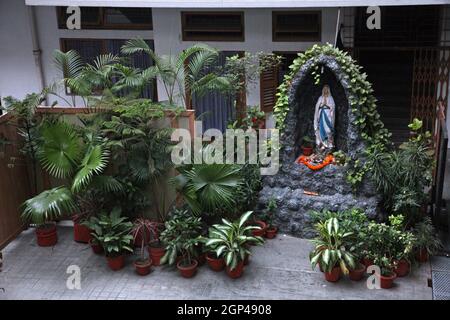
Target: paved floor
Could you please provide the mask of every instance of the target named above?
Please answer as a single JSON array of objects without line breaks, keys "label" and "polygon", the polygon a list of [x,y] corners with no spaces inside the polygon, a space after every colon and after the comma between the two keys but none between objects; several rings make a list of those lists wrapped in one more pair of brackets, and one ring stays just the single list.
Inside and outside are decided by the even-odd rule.
[{"label": "paved floor", "polygon": [[[309,241],[281,235],[262,246],[254,248],[254,254],[242,278],[234,280],[228,278],[224,272],[216,273],[210,270],[206,265],[200,268],[194,279],[183,279],[176,271],[168,267],[155,267],[153,272],[145,277],[136,276],[132,263],[133,256],[128,257],[127,266],[122,270],[115,272],[109,270],[104,257],[95,255],[87,245],[79,244],[72,241],[72,227],[58,227],[59,243],[53,248],[43,248],[36,245],[33,230],[27,230],[3,250],[4,258],[3,270],[0,274],[0,299],[228,299],[432,299],[431,289],[426,286],[430,271],[430,267],[427,263],[407,278],[396,279],[396,287],[389,290],[368,290],[364,281],[354,282],[344,279],[337,283],[327,283],[319,271],[312,271],[307,258],[310,247]],[[81,290],[69,290],[65,285],[69,276],[66,272],[69,265],[78,265],[81,269]]]}]

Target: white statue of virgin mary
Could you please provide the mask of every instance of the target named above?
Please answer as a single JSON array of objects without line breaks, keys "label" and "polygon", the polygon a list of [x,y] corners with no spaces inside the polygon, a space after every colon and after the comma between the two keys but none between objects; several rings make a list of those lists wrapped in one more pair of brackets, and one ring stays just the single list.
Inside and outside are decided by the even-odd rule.
[{"label": "white statue of virgin mary", "polygon": [[324,85],[322,91],[322,95],[318,99],[315,108],[314,122],[314,126],[316,141],[316,145],[320,150],[327,149],[332,149],[334,146],[334,134],[335,112],[335,105],[333,97],[331,95],[330,88],[328,85]]}]

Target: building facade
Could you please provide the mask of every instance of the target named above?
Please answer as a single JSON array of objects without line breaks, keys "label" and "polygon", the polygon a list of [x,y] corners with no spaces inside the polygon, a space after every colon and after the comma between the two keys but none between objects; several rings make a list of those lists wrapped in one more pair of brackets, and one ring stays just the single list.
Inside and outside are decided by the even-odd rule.
[{"label": "building facade", "polygon": [[[334,1],[255,1],[251,0],[233,1],[229,0],[199,1],[126,1],[0,0],[0,97],[11,96],[22,98],[25,94],[37,91],[62,77],[52,63],[52,54],[55,49],[67,50],[76,49],[87,61],[101,53],[117,53],[123,41],[137,37],[147,40],[157,54],[176,53],[198,42],[206,43],[223,52],[224,56],[244,52],[275,52],[285,57],[285,64],[271,74],[265,74],[247,92],[246,105],[260,105],[267,114],[268,126],[272,124],[271,109],[276,100],[275,91],[289,63],[298,53],[306,50],[314,44],[339,44],[352,54],[365,69],[373,83],[380,107],[380,112],[388,128],[401,140],[407,133],[407,124],[413,116],[433,118],[437,101],[444,99],[447,106],[449,85],[448,76],[450,53],[450,9],[447,1],[381,1],[381,30],[368,30],[365,24],[369,15],[362,1],[339,1],[339,8]],[[64,24],[64,12],[67,5],[82,5],[82,30],[68,30]],[[148,92],[148,97],[162,101],[167,98],[162,86],[157,85]],[[216,97],[211,97],[211,102],[228,107]],[[152,61],[135,61],[138,66],[147,66]],[[64,98],[70,99],[66,92],[61,92]],[[59,100],[58,105],[65,105],[64,100]],[[221,115],[223,122],[227,116]],[[450,128],[450,121],[448,116],[447,123]]]}]

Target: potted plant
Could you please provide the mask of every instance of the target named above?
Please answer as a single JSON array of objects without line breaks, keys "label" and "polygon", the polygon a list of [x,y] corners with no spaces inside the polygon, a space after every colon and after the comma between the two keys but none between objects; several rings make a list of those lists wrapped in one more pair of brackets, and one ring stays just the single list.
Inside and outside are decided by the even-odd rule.
[{"label": "potted plant", "polygon": [[172,265],[176,264],[178,269],[183,277],[189,278],[194,276],[197,270],[198,262],[195,258],[197,252],[196,248],[201,241],[200,236],[202,228],[201,218],[193,216],[186,210],[175,210],[171,218],[167,222],[166,220],[165,229],[161,235],[161,240],[165,245],[165,253],[161,260],[161,264],[167,264]]},{"label": "potted plant", "polygon": [[260,110],[258,106],[250,106],[252,107],[248,107],[246,120],[248,127],[250,127],[254,129],[264,129],[265,127],[265,112],[261,111]]},{"label": "potted plant", "polygon": [[349,268],[355,268],[355,259],[352,253],[345,248],[345,242],[351,234],[350,232],[344,232],[339,226],[339,222],[337,218],[331,218],[323,222],[318,222],[316,225],[317,237],[311,240],[315,245],[315,249],[311,252],[310,257],[311,264],[313,268],[319,264],[322,269],[323,269],[326,280],[330,282],[335,282],[339,280],[341,272],[345,274],[349,274]]},{"label": "potted plant", "polygon": [[24,209],[21,216],[24,221],[32,223],[36,225],[36,230],[37,242],[39,246],[54,246],[57,242],[57,232],[54,220],[63,216],[63,213],[75,210],[76,206],[71,196],[71,192],[65,187],[57,187],[53,189],[47,190],[32,198],[25,201],[23,205]]},{"label": "potted plant", "polygon": [[150,234],[150,239],[148,247],[148,251],[151,259],[154,266],[159,266],[161,263],[161,258],[164,256],[165,252],[165,248],[160,238],[161,233],[164,228],[164,224],[156,222],[152,231]]},{"label": "potted plant", "polygon": [[130,232],[133,226],[131,222],[127,221],[127,217],[120,217],[121,212],[120,208],[115,207],[109,215],[102,214],[98,217],[91,217],[91,223],[94,231],[92,235],[104,249],[108,265],[111,269],[115,271],[123,268],[125,263],[124,256],[124,252],[134,252],[130,245],[132,242],[133,238]]},{"label": "potted plant", "polygon": [[215,224],[210,229],[209,238],[206,242],[206,246],[214,249],[217,258],[218,257],[224,256],[228,276],[232,278],[238,278],[242,276],[244,265],[244,261],[247,255],[249,255],[248,244],[251,243],[261,244],[265,241],[260,237],[251,236],[251,231],[259,227],[246,224],[253,211],[248,211],[241,216],[237,221],[231,222],[225,219],[222,219],[222,224]]},{"label": "potted plant", "polygon": [[140,257],[134,263],[135,268],[137,273],[143,276],[149,274],[151,270],[152,261],[151,257],[145,258],[145,248],[149,243],[150,239],[150,235],[155,227],[155,223],[147,219],[139,218],[135,220],[133,225],[132,234],[135,244],[138,240],[140,243]]},{"label": "potted plant", "polygon": [[384,255],[380,255],[382,256],[375,256],[374,259],[374,264],[380,267],[380,287],[384,289],[387,289],[392,288],[394,281],[395,280],[397,276],[395,272],[393,271],[395,266],[394,265],[391,258]]},{"label": "potted plant", "polygon": [[425,217],[422,221],[416,224],[413,230],[413,233],[415,237],[415,243],[414,247],[416,260],[419,262],[424,262],[428,261],[430,255],[434,254],[442,247],[442,243],[436,235],[437,234],[429,217]]},{"label": "potted plant", "polygon": [[263,219],[267,225],[265,234],[264,235],[266,238],[271,239],[275,238],[275,237],[277,233],[278,229],[277,227],[273,225],[273,221],[274,213],[277,208],[277,204],[275,199],[271,198],[268,203],[266,208],[263,213]]},{"label": "potted plant", "polygon": [[314,142],[312,138],[308,136],[304,136],[302,139],[301,145],[302,153],[305,156],[310,156],[313,152]]}]

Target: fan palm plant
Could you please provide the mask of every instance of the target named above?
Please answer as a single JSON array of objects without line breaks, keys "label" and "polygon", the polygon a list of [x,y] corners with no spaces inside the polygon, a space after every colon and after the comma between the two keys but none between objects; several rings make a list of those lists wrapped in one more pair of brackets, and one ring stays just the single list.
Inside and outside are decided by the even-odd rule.
[{"label": "fan palm plant", "polygon": [[101,175],[108,161],[109,152],[101,138],[95,138],[89,135],[85,136],[72,125],[59,120],[55,122],[47,121],[43,122],[39,131],[41,138],[37,145],[37,154],[43,168],[56,178],[72,178],[72,184],[70,188],[62,186],[47,190],[28,200],[24,204],[24,209],[22,215],[23,219],[39,225],[57,218],[63,215],[78,210],[77,200],[81,192],[89,192],[90,186],[108,192],[121,190],[121,186],[112,176]]},{"label": "fan palm plant", "polygon": [[180,173],[170,181],[182,195],[195,214],[208,213],[214,214],[219,212],[223,212],[227,210],[231,210],[235,204],[235,193],[236,189],[242,182],[239,172],[240,170],[239,166],[228,164],[194,164],[177,168]]},{"label": "fan palm plant", "polygon": [[157,55],[142,38],[134,38],[125,43],[121,50],[123,54],[128,55],[139,53],[147,54],[154,61],[154,65],[142,71],[142,78],[148,81],[158,78],[160,79],[168,98],[168,104],[173,105],[180,101],[186,107],[188,104],[186,91],[192,95],[202,95],[209,91],[217,90],[220,91],[227,91],[231,90],[231,83],[229,78],[225,76],[221,76],[216,73],[211,71],[211,68],[216,61],[219,55],[218,51],[204,44],[197,44],[182,51],[177,55]]}]

